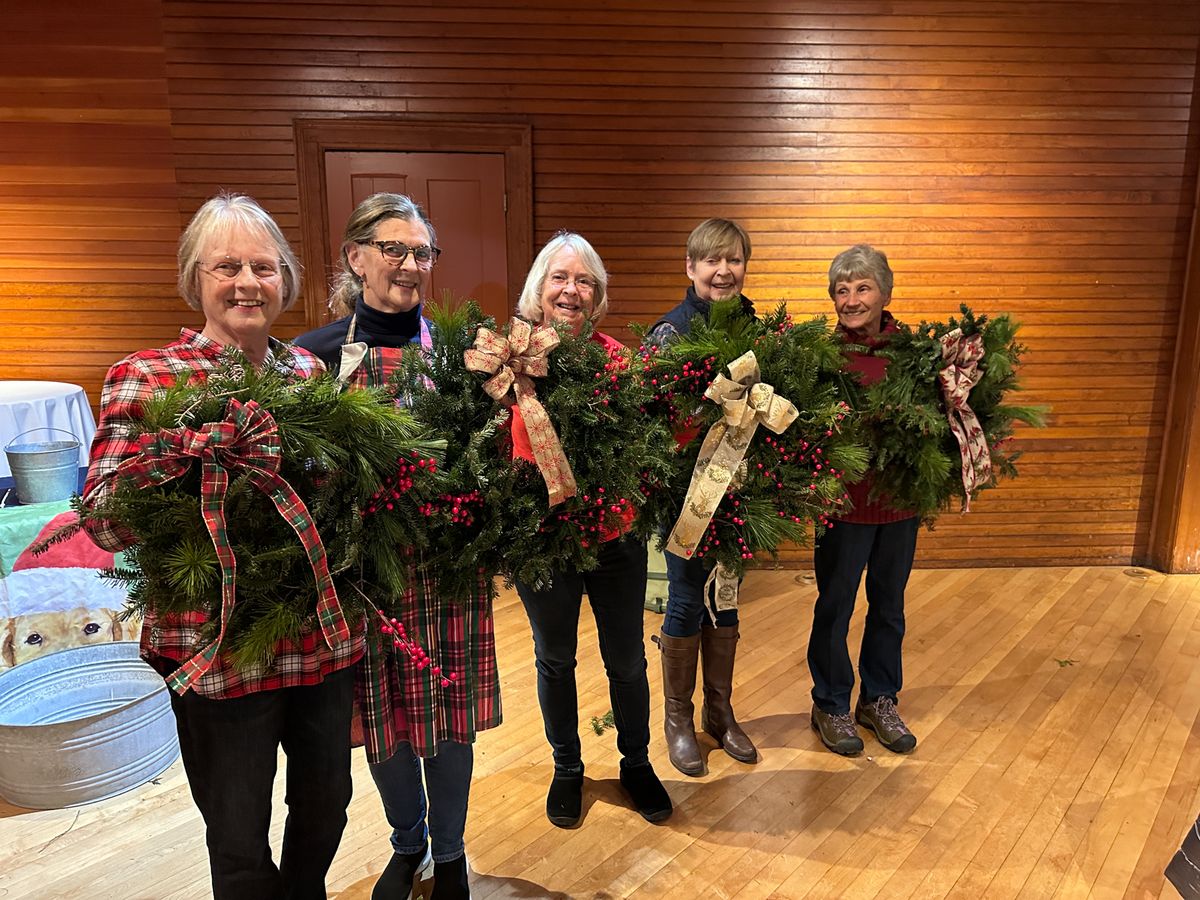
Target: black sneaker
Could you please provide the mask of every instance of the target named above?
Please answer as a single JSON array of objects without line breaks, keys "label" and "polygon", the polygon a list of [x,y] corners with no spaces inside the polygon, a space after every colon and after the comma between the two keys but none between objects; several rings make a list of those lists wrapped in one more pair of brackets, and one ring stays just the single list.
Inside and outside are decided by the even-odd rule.
[{"label": "black sneaker", "polygon": [[856,706],[855,717],[858,723],[874,731],[881,744],[892,752],[907,753],[914,749],[918,740],[907,727],[899,715],[896,704],[890,697],[882,696],[866,704],[860,697]]},{"label": "black sneaker", "polygon": [[465,854],[453,860],[435,863],[433,887],[429,900],[469,900],[470,896],[467,861]]},{"label": "black sneaker", "polygon": [[577,826],[581,818],[583,779],[583,772],[573,773],[556,771],[547,795],[546,812],[549,821],[560,828],[572,828]]},{"label": "black sneaker", "polygon": [[371,896],[372,900],[408,900],[412,894],[415,883],[432,868],[433,863],[429,848],[413,854],[394,854],[374,886]]},{"label": "black sneaker", "polygon": [[649,822],[658,822],[669,818],[674,810],[669,796],[650,764],[646,763],[641,765],[622,767],[620,773],[620,783],[639,813]]},{"label": "black sneaker", "polygon": [[851,756],[861,753],[864,748],[864,743],[857,733],[854,723],[849,713],[835,714],[825,712],[814,706],[810,719],[812,727],[818,733],[823,744],[830,750],[840,755]]}]

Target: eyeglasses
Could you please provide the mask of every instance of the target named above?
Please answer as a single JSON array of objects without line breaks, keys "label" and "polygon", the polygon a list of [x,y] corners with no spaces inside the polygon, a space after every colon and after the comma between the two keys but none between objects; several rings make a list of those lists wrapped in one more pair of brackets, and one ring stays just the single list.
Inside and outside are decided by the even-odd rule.
[{"label": "eyeglasses", "polygon": [[580,276],[572,278],[563,273],[553,273],[548,277],[548,281],[554,286],[558,288],[564,288],[569,283],[573,282],[577,290],[584,292],[593,292],[596,288],[596,282],[591,278],[587,276]]},{"label": "eyeglasses", "polygon": [[431,269],[436,263],[442,251],[436,247],[428,245],[422,245],[411,247],[401,242],[376,240],[356,242],[363,245],[369,245],[378,248],[384,260],[393,265],[402,265],[411,253],[418,268],[425,270]]},{"label": "eyeglasses", "polygon": [[286,264],[281,261],[267,261],[249,260],[237,261],[230,259],[226,259],[201,267],[220,281],[234,281],[239,277],[243,269],[248,266],[252,275],[261,282],[280,277]]}]

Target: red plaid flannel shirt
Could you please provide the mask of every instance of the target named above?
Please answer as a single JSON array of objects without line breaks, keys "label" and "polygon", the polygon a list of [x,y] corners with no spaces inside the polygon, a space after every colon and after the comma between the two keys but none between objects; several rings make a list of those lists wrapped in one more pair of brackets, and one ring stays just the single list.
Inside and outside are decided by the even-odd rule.
[{"label": "red plaid flannel shirt", "polygon": [[[139,351],[118,362],[108,372],[101,395],[101,416],[91,448],[89,470],[83,494],[85,504],[90,506],[106,496],[115,486],[115,472],[120,462],[137,452],[137,441],[131,437],[133,421],[140,417],[140,404],[158,390],[172,386],[181,372],[199,379],[220,365],[224,346],[186,327],[178,340],[162,348]],[[279,642],[271,666],[257,671],[237,670],[221,652],[209,670],[192,688],[210,699],[232,698],[259,691],[321,683],[326,675],[355,663],[363,655],[365,622],[351,622],[352,637],[331,651],[314,622],[299,642]],[[141,636],[141,655],[162,674],[167,674],[203,647],[200,631],[207,618],[200,613],[160,618],[147,614]],[[272,339],[265,364],[282,368],[301,379],[322,372],[324,366],[315,355]],[[114,552],[132,543],[132,536],[109,523],[94,523],[87,528],[94,543]]]}]

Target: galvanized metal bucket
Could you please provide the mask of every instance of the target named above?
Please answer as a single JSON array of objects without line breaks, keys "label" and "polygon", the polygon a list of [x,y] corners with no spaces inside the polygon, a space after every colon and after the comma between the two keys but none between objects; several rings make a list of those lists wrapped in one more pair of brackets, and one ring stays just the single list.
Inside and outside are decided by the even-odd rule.
[{"label": "galvanized metal bucket", "polygon": [[[24,505],[66,500],[76,491],[80,457],[80,441],[70,432],[52,428],[36,428],[20,433],[4,447],[19,500]],[[71,440],[58,440],[18,443],[20,439],[37,431],[54,432],[70,436]]]},{"label": "galvanized metal bucket", "polygon": [[137,642],[115,642],[80,646],[39,657],[0,673],[0,795],[14,805],[37,809],[63,808],[112,797],[149,781],[167,769],[179,753],[175,723],[164,679],[139,658]]}]

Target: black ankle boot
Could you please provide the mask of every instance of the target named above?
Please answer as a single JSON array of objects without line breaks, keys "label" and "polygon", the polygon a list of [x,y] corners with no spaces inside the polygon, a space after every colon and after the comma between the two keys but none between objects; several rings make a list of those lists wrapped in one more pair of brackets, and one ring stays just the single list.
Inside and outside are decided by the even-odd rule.
[{"label": "black ankle boot", "polygon": [[465,855],[446,862],[436,862],[434,866],[434,886],[430,896],[432,900],[469,900],[470,896],[467,862]]},{"label": "black ankle boot", "polygon": [[650,764],[646,763],[641,765],[622,767],[620,773],[620,783],[638,811],[648,822],[660,822],[670,817],[673,811],[673,806],[669,796]]},{"label": "black ankle boot", "polygon": [[394,853],[375,885],[371,896],[372,900],[408,900],[412,893],[415,876],[427,858],[428,849],[412,854],[404,854]]},{"label": "black ankle boot", "polygon": [[581,816],[582,804],[583,772],[573,773],[556,771],[547,795],[546,812],[548,819],[557,826],[565,828],[572,828],[579,824]]}]

